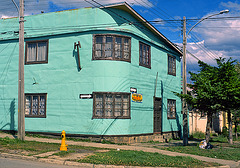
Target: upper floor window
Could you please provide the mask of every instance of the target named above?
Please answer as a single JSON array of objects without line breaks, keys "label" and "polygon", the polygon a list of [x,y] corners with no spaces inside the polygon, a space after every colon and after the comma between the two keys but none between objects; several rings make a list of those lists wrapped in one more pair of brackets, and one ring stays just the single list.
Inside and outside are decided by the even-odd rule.
[{"label": "upper floor window", "polygon": [[151,50],[150,46],[141,42],[139,42],[139,65],[149,68],[151,68],[151,52],[150,48]]},{"label": "upper floor window", "polygon": [[115,60],[126,61],[131,62],[131,41],[130,37],[115,35],[94,35],[93,38],[93,60]]},{"label": "upper floor window", "polygon": [[176,76],[176,58],[173,56],[168,54],[168,74]]},{"label": "upper floor window", "polygon": [[46,104],[47,94],[45,93],[31,93],[33,94],[28,93],[26,94],[25,95],[25,116],[28,117],[46,117]]},{"label": "upper floor window", "polygon": [[168,99],[167,102],[167,115],[168,119],[175,119],[176,117],[176,100]]},{"label": "upper floor window", "polygon": [[93,95],[93,118],[130,118],[130,93],[126,93],[110,92],[94,92]]},{"label": "upper floor window", "polygon": [[42,41],[32,41],[26,42],[25,59],[25,64],[32,64],[47,63],[48,61],[48,40],[44,40]]}]

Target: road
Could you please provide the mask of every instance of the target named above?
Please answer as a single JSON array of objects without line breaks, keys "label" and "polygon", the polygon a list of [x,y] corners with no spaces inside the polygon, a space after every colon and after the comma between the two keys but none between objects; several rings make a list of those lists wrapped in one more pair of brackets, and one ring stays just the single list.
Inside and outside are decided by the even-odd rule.
[{"label": "road", "polygon": [[0,168],[74,168],[74,166],[68,166],[52,164],[48,163],[44,163],[36,161],[31,161],[16,159],[8,158],[4,158],[0,157]]}]

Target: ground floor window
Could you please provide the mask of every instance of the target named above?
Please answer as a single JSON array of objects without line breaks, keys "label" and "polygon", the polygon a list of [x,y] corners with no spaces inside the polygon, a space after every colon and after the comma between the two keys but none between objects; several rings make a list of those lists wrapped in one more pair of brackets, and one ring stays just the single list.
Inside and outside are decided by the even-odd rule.
[{"label": "ground floor window", "polygon": [[124,118],[129,119],[130,117],[130,93],[116,92],[94,92],[93,95],[93,118]]},{"label": "ground floor window", "polygon": [[42,117],[46,117],[46,104],[47,94],[45,93],[26,93],[25,96],[25,117],[37,117],[35,118]]},{"label": "ground floor window", "polygon": [[176,117],[176,100],[168,99],[167,102],[167,113],[168,119],[175,119]]}]

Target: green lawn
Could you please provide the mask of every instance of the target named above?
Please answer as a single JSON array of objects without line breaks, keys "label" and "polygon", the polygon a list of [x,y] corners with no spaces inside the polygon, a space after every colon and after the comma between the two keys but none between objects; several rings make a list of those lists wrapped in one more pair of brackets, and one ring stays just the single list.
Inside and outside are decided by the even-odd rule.
[{"label": "green lawn", "polygon": [[160,148],[162,149],[171,151],[175,152],[191,154],[196,155],[209,157],[214,158],[229,160],[239,161],[240,159],[240,143],[238,142],[236,142],[232,145],[229,144],[225,142],[225,143],[221,141],[220,143],[217,139],[216,139],[211,142],[210,142],[213,146],[213,148],[211,149],[200,149],[197,143],[192,146],[173,146],[164,148]]},{"label": "green lawn", "polygon": [[167,167],[197,167],[218,166],[218,164],[214,163],[210,163],[204,162],[194,159],[190,157],[184,157],[178,156],[176,157],[163,155],[158,153],[152,153],[140,151],[130,151],[120,150],[122,151],[111,150],[111,151],[103,153],[98,153],[94,155],[85,158],[78,161],[80,162],[98,164],[114,165],[135,166],[150,166],[154,167],[158,166]]},{"label": "green lawn", "polygon": [[[27,152],[28,154],[26,155],[34,155],[51,151],[58,151],[60,148],[60,144],[54,143],[49,143],[33,141],[23,141],[16,139],[11,139],[7,137],[3,138],[0,138],[0,152],[9,152],[9,150],[15,150],[15,154],[16,153],[22,154]],[[71,152],[71,150],[77,151],[80,150],[95,151],[99,149],[100,148],[89,147],[77,146],[73,145],[69,145],[68,148]]]},{"label": "green lawn", "polygon": [[100,148],[87,147],[72,145],[68,145],[68,152],[60,151],[59,152],[60,144],[39,142],[33,141],[21,141],[17,139],[11,139],[7,137],[5,138],[0,138],[0,152],[9,153],[19,154],[24,155],[35,155],[51,151],[59,151],[52,155],[58,155],[56,156],[64,157],[72,153],[92,153],[92,155],[85,158],[81,160],[78,160],[78,162],[90,163],[94,164],[117,165],[140,166],[151,166],[156,167],[154,166],[175,167],[200,167],[217,166],[220,164],[203,162],[189,157],[178,157],[180,156],[174,157],[170,156],[162,155],[158,153],[151,153],[139,151],[128,151],[120,150],[122,151],[112,150],[104,152],[97,152]]}]

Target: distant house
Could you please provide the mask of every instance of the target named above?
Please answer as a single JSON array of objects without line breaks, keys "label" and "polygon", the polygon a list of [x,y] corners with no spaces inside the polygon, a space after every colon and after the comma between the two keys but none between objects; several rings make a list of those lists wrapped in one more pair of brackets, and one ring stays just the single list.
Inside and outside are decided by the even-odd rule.
[{"label": "distant house", "polygon": [[[117,142],[136,142],[154,140],[158,135],[177,136],[181,133],[182,120],[181,107],[181,101],[173,92],[181,92],[181,60],[182,52],[171,42],[126,3],[107,6],[103,8],[86,8],[34,15],[25,17],[25,126],[26,132],[49,133],[60,133],[64,129],[68,135],[74,134],[79,136],[102,137]],[[0,130],[17,130],[18,112],[17,108],[18,90],[18,18],[0,19]]]},{"label": "distant house", "polygon": [[[192,134],[197,132],[201,132],[205,133],[206,132],[207,116],[204,114],[198,111],[191,110],[190,112],[189,110],[189,133]],[[224,126],[226,126],[226,120],[225,116],[226,116],[224,112],[220,112],[216,114],[213,114],[213,117],[211,127],[211,132],[214,133],[221,133]]]},{"label": "distant house", "polygon": [[[189,133],[192,134],[196,133],[197,132],[201,132],[205,133],[206,131],[207,119],[207,115],[203,112],[202,112],[197,109],[190,109],[189,112]],[[214,133],[218,133],[222,132],[222,128],[226,125],[225,120],[226,122],[225,116],[226,116],[224,112],[219,112],[215,114],[214,113],[212,117],[211,132]],[[191,94],[194,98],[194,95],[191,88],[187,87],[187,89]]]}]

